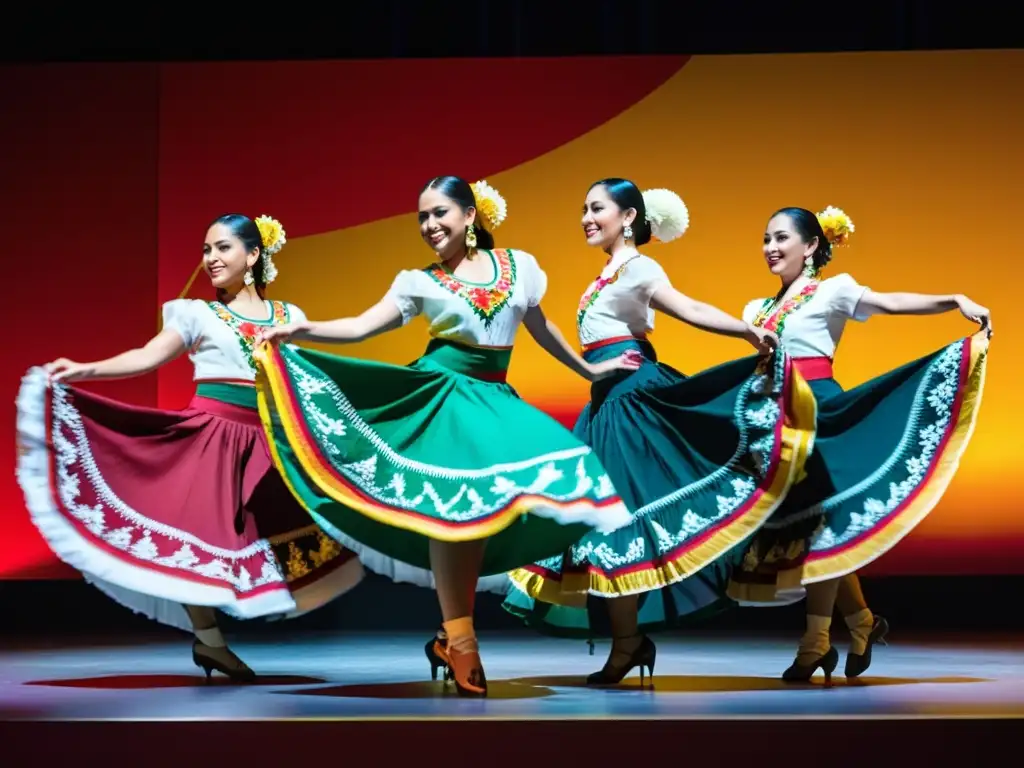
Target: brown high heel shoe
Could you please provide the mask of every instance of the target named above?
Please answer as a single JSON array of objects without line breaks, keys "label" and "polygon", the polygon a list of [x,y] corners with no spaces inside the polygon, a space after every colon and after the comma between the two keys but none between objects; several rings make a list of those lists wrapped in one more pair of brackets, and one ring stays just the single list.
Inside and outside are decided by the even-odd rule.
[{"label": "brown high heel shoe", "polygon": [[210,683],[213,669],[220,672],[233,681],[246,683],[253,682],[257,676],[237,655],[227,647],[215,648],[206,645],[197,639],[193,643],[192,654],[194,664],[205,671],[207,684]]},{"label": "brown high heel shoe", "polygon": [[446,650],[449,661],[449,669],[459,695],[465,697],[487,697],[487,682],[478,650],[461,651],[456,647],[449,645]]}]

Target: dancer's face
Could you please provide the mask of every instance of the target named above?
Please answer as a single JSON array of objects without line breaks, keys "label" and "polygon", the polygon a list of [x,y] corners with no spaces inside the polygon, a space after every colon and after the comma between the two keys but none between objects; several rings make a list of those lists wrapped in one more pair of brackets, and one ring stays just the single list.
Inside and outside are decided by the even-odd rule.
[{"label": "dancer's face", "polygon": [[637,212],[633,208],[622,210],[609,195],[604,185],[597,185],[590,190],[584,203],[581,223],[588,246],[609,250],[622,238],[624,227],[634,221]]},{"label": "dancer's face", "polygon": [[458,203],[435,189],[429,188],[422,193],[419,199],[419,223],[421,236],[428,246],[435,251],[442,260],[446,260],[465,249],[466,229],[475,221],[476,211],[472,208],[464,211]]},{"label": "dancer's face", "polygon": [[203,249],[204,257],[204,267],[214,287],[219,289],[232,290],[243,284],[244,274],[255,265],[259,257],[258,248],[248,252],[240,239],[225,224],[215,224],[208,229]]},{"label": "dancer's face", "polygon": [[810,242],[804,241],[794,226],[791,218],[785,214],[779,214],[771,219],[764,234],[763,249],[764,257],[771,272],[788,282],[796,279],[804,269],[806,258],[816,250],[818,238],[812,238]]}]

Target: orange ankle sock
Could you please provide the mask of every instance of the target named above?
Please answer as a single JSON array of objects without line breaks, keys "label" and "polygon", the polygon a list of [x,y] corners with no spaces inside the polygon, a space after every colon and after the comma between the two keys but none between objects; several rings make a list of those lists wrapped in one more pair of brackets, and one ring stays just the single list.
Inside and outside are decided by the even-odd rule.
[{"label": "orange ankle sock", "polygon": [[487,688],[486,678],[479,657],[479,650],[471,616],[444,622],[443,628],[448,636],[447,649],[454,679],[461,693],[486,696]]}]

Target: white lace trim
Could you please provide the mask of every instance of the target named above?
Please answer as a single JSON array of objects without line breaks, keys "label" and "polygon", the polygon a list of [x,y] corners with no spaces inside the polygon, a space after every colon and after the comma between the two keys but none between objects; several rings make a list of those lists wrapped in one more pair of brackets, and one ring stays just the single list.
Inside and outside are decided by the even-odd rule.
[{"label": "white lace trim", "polygon": [[[247,619],[271,615],[295,615],[298,608],[268,542],[262,541],[237,552],[211,547],[187,533],[150,520],[119,500],[103,479],[93,459],[80,417],[69,401],[67,388],[60,385],[50,388],[45,370],[32,368],[23,379],[17,398],[18,479],[32,520],[57,557],[83,573],[87,581],[124,606],[167,625],[189,630],[191,626],[182,603],[215,607],[236,618]],[[263,553],[263,574],[251,580],[243,567],[236,576],[229,561]],[[137,562],[133,564],[110,553],[80,533],[66,517],[60,502],[95,538],[113,548],[129,553]],[[55,498],[50,483],[51,454],[47,446],[46,398],[53,397],[52,454],[59,498]],[[358,583],[362,573],[356,561],[343,565],[335,584],[344,591]],[[147,563],[223,580],[224,586],[206,584],[147,567]],[[155,533],[182,542],[176,552],[160,557],[150,534]],[[83,476],[92,486],[101,502],[93,507],[77,502]],[[109,528],[106,515],[112,511],[130,523]],[[238,595],[265,585],[278,586],[253,595]],[[200,566],[197,551],[213,557]]]}]

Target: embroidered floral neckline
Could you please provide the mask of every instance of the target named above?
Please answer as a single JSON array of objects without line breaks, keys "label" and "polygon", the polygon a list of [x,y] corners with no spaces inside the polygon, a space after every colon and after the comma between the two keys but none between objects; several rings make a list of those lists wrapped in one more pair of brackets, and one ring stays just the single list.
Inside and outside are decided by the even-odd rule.
[{"label": "embroidered floral neckline", "polygon": [[213,312],[235,333],[243,353],[253,372],[256,372],[256,364],[253,354],[255,340],[261,326],[278,325],[287,323],[290,315],[284,302],[274,301],[268,301],[271,312],[270,318],[266,320],[254,320],[238,314],[219,301],[210,301],[209,305]]},{"label": "embroidered floral neckline", "polygon": [[581,328],[587,311],[593,306],[601,292],[605,288],[618,280],[624,272],[626,266],[634,259],[641,255],[637,252],[632,250],[610,276],[603,277],[604,271],[615,262],[615,257],[610,258],[599,276],[593,281],[581,298],[577,313],[577,329]]},{"label": "embroidered floral neckline", "polygon": [[515,261],[510,250],[501,249],[494,251],[487,251],[495,268],[495,276],[489,283],[476,283],[457,277],[440,263],[432,265],[425,270],[428,275],[448,291],[466,301],[478,317],[483,321],[485,328],[489,327],[497,315],[507,304],[514,289],[517,273]]},{"label": "embroidered floral neckline", "polygon": [[753,325],[758,326],[782,336],[786,320],[791,314],[809,301],[815,294],[820,284],[818,281],[811,281],[799,292],[781,304],[774,313],[770,312],[777,303],[779,297],[766,299],[754,320]]}]

